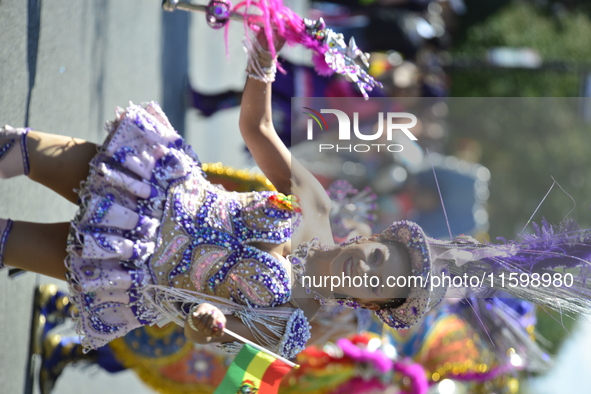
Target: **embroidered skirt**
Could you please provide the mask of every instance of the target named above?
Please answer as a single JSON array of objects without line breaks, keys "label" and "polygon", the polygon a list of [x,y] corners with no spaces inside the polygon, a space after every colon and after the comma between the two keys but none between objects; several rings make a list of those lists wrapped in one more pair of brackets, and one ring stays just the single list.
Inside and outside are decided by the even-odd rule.
[{"label": "embroidered skirt", "polygon": [[69,272],[67,276],[72,301],[77,307],[76,328],[82,339],[82,343],[87,350],[97,348],[141,325],[152,324],[163,318],[142,294],[143,287],[154,283],[147,264],[158,243],[157,234],[166,200],[166,194],[170,184],[192,172],[201,170],[197,157],[184,141],[174,130],[158,105],[153,102],[142,105],[130,105],[126,110],[118,109],[116,121],[106,123],[109,135],[90,165],[90,174],[79,190],[80,208],[71,226],[66,263]]}]

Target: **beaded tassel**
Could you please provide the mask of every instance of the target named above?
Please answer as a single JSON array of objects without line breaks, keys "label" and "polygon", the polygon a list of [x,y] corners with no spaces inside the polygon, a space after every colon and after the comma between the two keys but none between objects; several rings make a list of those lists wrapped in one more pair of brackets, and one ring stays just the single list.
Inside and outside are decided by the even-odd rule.
[{"label": "beaded tassel", "polygon": [[5,246],[10,232],[12,228],[13,221],[10,219],[0,219],[0,269],[4,267],[4,258]]},{"label": "beaded tassel", "polygon": [[[258,343],[281,356],[289,359],[293,358],[304,349],[306,343],[310,337],[311,328],[304,314],[300,309],[282,308],[259,308],[237,304],[228,299],[188,290],[159,285],[148,285],[142,289],[147,299],[161,314],[182,327],[185,321],[185,315],[194,304],[209,303],[219,308],[222,313],[238,317],[245,326],[249,328]],[[236,353],[240,350],[241,345],[235,341],[229,344],[224,344],[219,348],[225,352]],[[264,332],[258,327],[266,327]]]}]

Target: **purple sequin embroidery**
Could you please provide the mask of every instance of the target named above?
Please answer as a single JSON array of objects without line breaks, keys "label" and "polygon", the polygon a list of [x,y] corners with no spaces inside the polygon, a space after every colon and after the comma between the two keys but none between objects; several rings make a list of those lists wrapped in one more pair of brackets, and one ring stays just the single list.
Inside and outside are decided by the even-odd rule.
[{"label": "purple sequin embroidery", "polygon": [[16,140],[12,139],[11,140],[7,142],[0,147],[0,160],[1,162],[4,158],[10,151],[14,146],[15,145],[15,141]]},{"label": "purple sequin embroidery", "polygon": [[113,154],[113,159],[117,162],[121,164],[123,164],[126,160],[127,155],[131,154],[136,155],[138,154],[136,150],[132,148],[127,146],[124,146],[120,148]]}]

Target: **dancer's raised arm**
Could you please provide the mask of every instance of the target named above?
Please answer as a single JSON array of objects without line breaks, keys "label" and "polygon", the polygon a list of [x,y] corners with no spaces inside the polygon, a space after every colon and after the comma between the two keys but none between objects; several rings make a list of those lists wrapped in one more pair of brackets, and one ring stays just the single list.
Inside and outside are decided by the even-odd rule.
[{"label": "dancer's raised arm", "polygon": [[300,199],[311,197],[330,205],[330,201],[324,189],[317,179],[294,158],[276,133],[272,120],[271,95],[271,84],[274,77],[274,60],[269,53],[261,48],[259,43],[255,42],[249,54],[249,61],[248,78],[243,92],[240,119],[240,128],[243,139],[258,165],[265,175],[280,192],[287,194],[297,194]]}]

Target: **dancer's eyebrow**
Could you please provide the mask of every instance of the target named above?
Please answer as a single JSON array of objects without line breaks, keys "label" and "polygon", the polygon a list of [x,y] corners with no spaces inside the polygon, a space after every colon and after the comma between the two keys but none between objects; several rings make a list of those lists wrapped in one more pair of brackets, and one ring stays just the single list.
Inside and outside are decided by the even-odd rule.
[{"label": "dancer's eyebrow", "polygon": [[390,257],[390,249],[388,246],[388,244],[381,244],[382,247],[375,248],[381,251],[384,265],[386,263],[387,263]]},{"label": "dancer's eyebrow", "polygon": [[387,247],[387,245],[384,245],[385,252],[384,254],[385,262],[389,260],[390,256],[390,248]]}]

